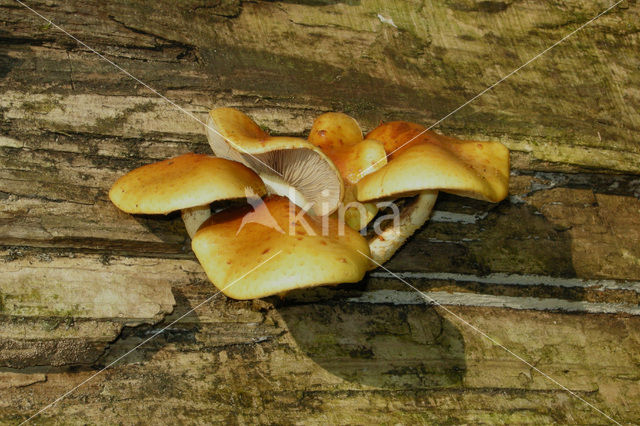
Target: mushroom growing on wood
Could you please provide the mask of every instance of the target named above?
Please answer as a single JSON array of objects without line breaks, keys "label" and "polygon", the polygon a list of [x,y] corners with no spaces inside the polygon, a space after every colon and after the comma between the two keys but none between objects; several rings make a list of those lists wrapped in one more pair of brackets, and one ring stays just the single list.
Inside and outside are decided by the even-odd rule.
[{"label": "mushroom growing on wood", "polygon": [[[161,214],[181,210],[196,255],[214,285],[231,298],[244,299],[263,297],[299,288],[360,281],[373,262],[381,263],[389,259],[405,240],[427,220],[439,190],[480,199],[497,202],[506,196],[509,170],[508,150],[499,143],[464,141],[438,135],[412,123],[396,122],[380,126],[363,139],[361,130],[353,118],[337,113],[323,114],[314,124],[309,142],[298,138],[270,137],[243,113],[229,108],[220,108],[210,112],[208,135],[212,147],[221,158],[198,154],[187,154],[136,169],[119,179],[108,194],[115,205],[128,213]],[[400,198],[400,221],[367,241],[357,230],[373,217],[375,210],[351,229],[329,214],[336,210],[344,194],[343,177],[347,185],[347,201],[356,199],[370,205],[374,201]],[[215,201],[246,197],[251,206],[233,207],[211,215],[209,204]],[[287,195],[291,200],[276,194],[262,200],[268,189],[273,193]],[[323,217],[307,215],[309,201],[315,213]],[[289,201],[302,205],[302,210]]]},{"label": "mushroom growing on wood", "polygon": [[[344,113],[330,112],[321,115],[315,119],[308,138],[311,143],[319,147],[334,163],[340,172],[345,184],[345,194],[343,198],[343,205],[347,206],[351,203],[356,201],[356,189],[354,185],[367,173],[371,173],[383,167],[387,162],[385,149],[382,143],[371,138],[363,140],[362,130],[355,119]],[[345,222],[354,229],[359,230],[366,226],[379,210],[374,203],[361,203],[364,212],[354,207],[347,208],[345,212]],[[367,216],[362,217],[362,212]]]},{"label": "mushroom growing on wood", "polygon": [[266,188],[256,173],[240,163],[201,154],[189,153],[170,159],[140,167],[128,173],[117,180],[109,192],[109,198],[119,209],[132,214],[167,214],[180,209],[188,234],[192,237],[203,222],[211,215],[209,204],[215,201],[244,198],[249,194],[265,195]]},{"label": "mushroom growing on wood", "polygon": [[509,173],[509,150],[499,142],[463,141],[428,131],[421,125],[400,121],[383,124],[369,133],[366,137],[382,142],[388,155],[388,163],[378,170],[365,176],[357,182],[357,199],[363,202],[382,199],[417,196],[412,203],[402,209],[399,226],[390,227],[371,239],[369,244],[373,259],[381,264],[388,260],[410,235],[425,223],[435,202],[438,190],[462,196],[498,203],[507,196]]},{"label": "mushroom growing on wood", "polygon": [[369,267],[369,248],[366,240],[357,232],[347,227],[341,227],[336,219],[328,217],[320,218],[309,215],[283,197],[272,195],[263,200],[263,204],[254,207],[253,212],[250,207],[224,210],[211,216],[199,229],[192,241],[192,248],[209,278],[219,290],[228,296],[237,299],[248,299],[264,297],[296,289],[321,285],[354,282],[361,280]]},{"label": "mushroom growing on wood", "polygon": [[261,177],[270,193],[289,197],[298,206],[308,209],[310,203],[313,212],[318,215],[330,214],[337,209],[343,197],[343,182],[336,167],[319,148],[303,139],[292,137],[271,137],[245,114],[233,108],[218,108],[210,111],[206,129],[209,143],[216,156],[240,162],[251,168]]},{"label": "mushroom growing on wood", "polygon": [[328,112],[321,115],[315,119],[308,138],[311,143],[320,148],[334,163],[346,182],[353,185],[363,177],[365,172],[371,173],[386,165],[386,154],[384,144],[370,137],[363,141],[362,131],[356,120],[345,113]]}]

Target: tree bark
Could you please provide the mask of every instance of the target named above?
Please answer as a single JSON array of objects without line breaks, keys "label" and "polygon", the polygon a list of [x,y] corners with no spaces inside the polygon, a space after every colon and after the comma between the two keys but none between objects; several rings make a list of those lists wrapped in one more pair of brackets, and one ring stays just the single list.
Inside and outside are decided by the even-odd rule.
[{"label": "tree bark", "polygon": [[[604,1],[483,1],[465,0],[377,2],[369,1],[246,2],[234,1],[28,2],[54,26],[13,0],[0,1],[0,422],[20,422],[134,348],[133,352],[40,415],[49,421],[68,423],[166,422],[168,418],[186,422],[434,423],[606,423],[607,419],[535,370],[543,372],[620,422],[640,422],[638,347],[640,340],[640,109],[639,4],[627,0],[459,110],[460,106],[611,5]],[[245,111],[270,133],[306,136],[315,116],[328,110],[350,113],[369,131],[381,120],[413,120],[462,139],[499,140],[512,150],[510,197],[497,205],[446,195],[440,197],[430,222],[386,265],[393,273],[376,270],[361,283],[293,292],[282,298],[238,302],[219,295],[172,324],[215,293],[190,249],[190,242],[178,213],[161,217],[126,215],[109,203],[107,190],[119,176],[138,166],[188,152],[210,153],[201,122],[210,108],[229,105]],[[434,308],[398,276],[443,306]],[[498,342],[527,361],[527,365],[494,343]],[[112,61],[137,78],[126,75],[107,61]],[[85,45],[59,31],[59,25]]]}]

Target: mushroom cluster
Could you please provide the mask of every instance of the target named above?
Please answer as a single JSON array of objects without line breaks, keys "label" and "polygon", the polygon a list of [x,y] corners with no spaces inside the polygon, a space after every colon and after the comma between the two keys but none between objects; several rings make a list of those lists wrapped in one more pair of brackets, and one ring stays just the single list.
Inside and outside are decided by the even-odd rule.
[{"label": "mushroom cluster", "polygon": [[506,198],[509,173],[509,151],[498,142],[463,141],[437,134],[417,124],[399,121],[382,124],[365,136],[356,120],[344,113],[324,113],[316,119],[307,139],[269,135],[244,113],[232,108],[216,108],[209,113],[206,129],[208,140],[215,156],[190,153],[135,169],[116,181],[108,195],[119,209],[132,214],[166,214],[180,210],[192,243],[192,248],[210,280],[223,294],[236,299],[253,299],[286,292],[298,288],[361,281],[367,271],[387,261],[408,238],[427,221],[439,191],[494,202]]}]

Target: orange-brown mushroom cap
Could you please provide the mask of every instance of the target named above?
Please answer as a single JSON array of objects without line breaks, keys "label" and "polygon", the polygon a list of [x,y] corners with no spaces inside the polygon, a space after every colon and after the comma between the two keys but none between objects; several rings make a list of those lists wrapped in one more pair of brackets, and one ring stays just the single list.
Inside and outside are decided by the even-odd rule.
[{"label": "orange-brown mushroom cap", "polygon": [[371,173],[387,164],[385,148],[381,142],[371,139],[363,140],[362,131],[356,120],[347,114],[336,112],[329,112],[321,115],[315,119],[308,138],[310,142],[319,147],[334,163],[340,172],[345,184],[345,190],[342,207],[349,206],[344,212],[344,217],[347,224],[354,229],[359,230],[366,226],[376,215],[378,209],[373,203],[357,203],[355,183],[361,179],[367,173]]},{"label": "orange-brown mushroom cap", "polygon": [[420,135],[425,128],[413,123],[394,122],[381,125],[366,137],[374,137],[383,142],[389,156],[389,163],[379,170],[366,176],[357,183],[357,197],[361,201],[414,194],[424,190],[440,190],[458,195],[494,202],[498,202],[507,196],[509,173],[509,151],[505,146],[497,142],[464,141],[427,131]]},{"label": "orange-brown mushroom cap", "polygon": [[383,144],[389,160],[411,146],[437,139],[440,135],[429,131],[425,132],[425,127],[419,124],[405,121],[395,121],[381,124],[367,134],[366,138],[378,140]]},{"label": "orange-brown mushroom cap", "polygon": [[128,173],[117,180],[109,192],[109,197],[118,208],[128,213],[137,214],[167,214],[174,211],[205,205],[214,201],[246,197],[247,192],[260,196],[266,193],[266,188],[256,173],[240,163],[202,154],[189,153],[174,158],[143,166]]},{"label": "orange-brown mushroom cap", "polygon": [[356,282],[362,279],[369,265],[369,248],[367,242],[360,234],[348,227],[341,227],[337,220],[327,216],[320,218],[301,213],[300,209],[284,197],[270,196],[252,207],[228,210],[215,214],[206,221],[193,238],[192,245],[193,250],[208,276],[215,286],[228,296],[237,299],[248,299],[264,297],[294,289],[329,284]]},{"label": "orange-brown mushroom cap", "polygon": [[386,165],[386,153],[383,144],[373,138],[363,139],[361,130],[355,119],[344,113],[330,112],[319,115],[314,122],[308,138],[311,143],[319,147],[334,163],[340,172],[344,180],[349,184],[354,184],[362,178],[366,172],[370,173]]}]

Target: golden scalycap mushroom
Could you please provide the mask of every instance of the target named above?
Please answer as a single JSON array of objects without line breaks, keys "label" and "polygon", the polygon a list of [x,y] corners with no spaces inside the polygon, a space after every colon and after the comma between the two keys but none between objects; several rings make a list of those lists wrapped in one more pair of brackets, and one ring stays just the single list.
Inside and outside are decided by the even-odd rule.
[{"label": "golden scalycap mushroom", "polygon": [[356,120],[352,117],[346,114],[338,112],[330,112],[319,115],[314,121],[309,137],[309,141],[325,150],[340,149],[353,146],[357,144],[363,140],[362,130]]},{"label": "golden scalycap mushroom", "polygon": [[498,202],[505,198],[508,190],[509,168],[509,153],[507,148],[496,142],[463,141],[428,131],[420,124],[398,121],[381,125],[368,134],[366,138],[373,138],[383,143],[388,157],[388,163],[378,170],[365,176],[356,184],[358,201],[415,197],[405,199],[396,222],[368,240],[373,260],[380,264],[386,262],[409,237],[427,221],[436,199],[438,190],[487,201]]},{"label": "golden scalycap mushroom", "polygon": [[293,202],[304,207],[308,203],[312,203],[312,211],[320,215],[328,214],[336,210],[343,196],[343,183],[340,175],[335,166],[320,149],[303,139],[292,137],[271,137],[245,114],[233,108],[218,108],[210,111],[207,123],[207,136],[213,152],[218,156],[243,163],[258,173],[265,183],[270,193],[291,197]]},{"label": "golden scalycap mushroom", "polygon": [[412,123],[395,122],[382,125],[367,137],[373,136],[382,141],[391,155],[388,164],[379,170],[366,176],[357,183],[357,196],[360,202],[406,194],[415,194],[423,190],[440,190],[458,195],[494,202],[500,201],[506,197],[508,189],[509,169],[509,151],[505,146],[497,142],[464,141],[444,136],[428,131],[418,137],[414,137],[426,128]]},{"label": "golden scalycap mushroom", "polygon": [[[244,198],[250,193],[260,196],[266,194],[266,188],[256,173],[240,163],[201,154],[188,153],[174,158],[143,166],[128,173],[117,180],[109,192],[109,198],[119,209],[132,214],[167,214],[174,211],[181,210],[186,214],[185,223],[191,235],[208,215],[208,204],[220,200]],[[202,206],[202,209],[196,210],[201,221],[196,224],[191,220],[192,210]]]},{"label": "golden scalycap mushroom", "polygon": [[[341,228],[337,220],[326,216],[322,218],[314,217],[304,214],[286,198],[278,196],[270,196],[262,201],[253,203],[253,208],[243,208],[228,210],[212,215],[197,232],[192,242],[192,248],[211,281],[227,296],[237,299],[248,299],[264,297],[295,289],[321,285],[354,282],[361,280],[369,266],[369,249],[366,240],[358,233],[348,227]],[[323,233],[323,220],[327,224]]]},{"label": "golden scalycap mushroom", "polygon": [[336,112],[329,112],[321,115],[315,119],[309,135],[309,141],[320,148],[334,163],[340,172],[345,184],[345,193],[343,199],[343,206],[354,206],[346,208],[344,215],[345,222],[353,229],[359,230],[365,227],[375,216],[378,210],[374,203],[358,203],[356,199],[356,189],[354,185],[367,173],[371,173],[387,164],[385,148],[381,142],[371,139],[363,140],[362,131],[356,120],[347,114]]},{"label": "golden scalycap mushroom", "polygon": [[428,141],[441,136],[429,131],[422,133],[426,128],[420,124],[403,121],[395,121],[393,122],[383,123],[367,134],[367,138],[379,140],[383,144],[389,160],[411,146]]},{"label": "golden scalycap mushroom", "polygon": [[382,143],[373,138],[363,139],[361,130],[355,119],[344,113],[330,112],[321,115],[315,120],[309,135],[309,141],[320,148],[336,165],[345,181],[350,184],[354,184],[358,181],[367,173],[371,173],[387,164],[385,148]]}]

